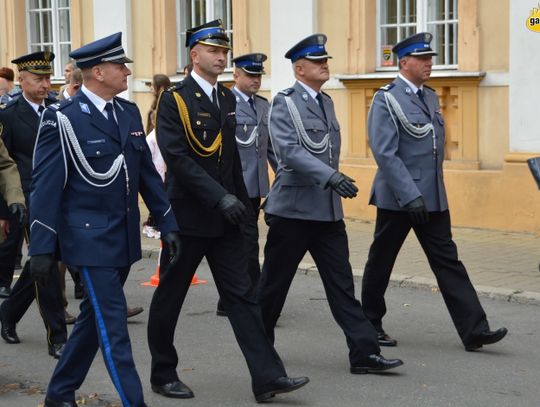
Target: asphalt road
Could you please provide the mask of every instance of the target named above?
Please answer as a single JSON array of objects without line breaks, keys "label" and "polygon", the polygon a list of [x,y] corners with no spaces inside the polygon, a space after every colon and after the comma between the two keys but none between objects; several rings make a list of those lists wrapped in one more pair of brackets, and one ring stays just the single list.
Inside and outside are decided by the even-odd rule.
[{"label": "asphalt road", "polygon": [[[276,332],[276,346],[291,376],[306,375],[312,380],[307,386],[293,393],[278,396],[270,403],[275,406],[300,406],[439,407],[448,406],[473,407],[540,406],[538,369],[540,365],[538,307],[492,300],[482,299],[492,327],[507,326],[511,332],[504,341],[474,353],[464,351],[439,293],[405,288],[390,288],[387,296],[389,313],[385,321],[385,329],[400,341],[398,348],[383,348],[384,356],[402,358],[406,364],[392,373],[377,375],[350,375],[345,338],[331,317],[320,280],[316,273],[297,275]],[[226,318],[215,316],[216,290],[207,267],[202,265],[196,276],[210,280],[208,284],[193,286],[188,295],[177,329],[176,344],[180,352],[180,377],[195,391],[195,398],[190,400],[167,399],[151,392],[149,382],[149,357],[146,339],[146,321],[153,288],[139,286],[154,273],[154,260],[143,260],[135,265],[126,286],[129,304],[145,306],[145,312],[131,320],[129,326],[138,370],[142,380],[148,405],[153,407],[186,406],[254,406],[247,368]],[[36,308],[32,307],[17,328],[23,343],[16,345],[0,344],[0,407],[32,407],[40,405],[55,362],[47,353],[44,328]],[[89,406],[121,406],[101,359],[97,357],[79,394],[79,401]],[[69,310],[76,313],[77,300],[72,299],[73,288],[68,282]]]}]

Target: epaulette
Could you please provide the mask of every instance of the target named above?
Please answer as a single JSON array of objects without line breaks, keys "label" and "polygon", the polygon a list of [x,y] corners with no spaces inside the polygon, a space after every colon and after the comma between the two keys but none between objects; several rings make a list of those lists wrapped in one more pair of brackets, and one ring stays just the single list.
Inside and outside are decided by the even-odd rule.
[{"label": "epaulette", "polygon": [[287,96],[293,93],[294,92],[294,88],[289,88],[285,89],[281,91],[278,92]]},{"label": "epaulette", "polygon": [[393,82],[391,83],[389,83],[379,88],[379,89],[384,91],[388,91],[394,87],[396,85]]},{"label": "epaulette", "polygon": [[184,85],[184,81],[181,81],[177,83],[170,86],[167,90],[170,91],[175,91],[181,89]]},{"label": "epaulette", "polygon": [[320,92],[325,95],[331,99],[331,96],[330,95],[323,91]]},{"label": "epaulette", "polygon": [[423,87],[431,90],[434,92],[436,92],[435,89],[432,88],[424,84]]},{"label": "epaulette", "polygon": [[136,103],[127,99],[121,97],[115,96],[114,99],[120,102],[127,103],[127,104],[136,105]]},{"label": "epaulette", "polygon": [[64,99],[58,102],[47,106],[47,107],[52,109],[55,110],[61,110],[67,106],[68,106],[73,102],[72,98],[66,98],[68,99]]},{"label": "epaulette", "polygon": [[0,110],[3,110],[6,106],[6,104],[0,104]]},{"label": "epaulette", "polygon": [[3,106],[2,109],[6,110],[16,105],[17,103],[17,99],[12,99],[6,103],[1,106]]},{"label": "epaulette", "polygon": [[256,94],[255,93],[255,97],[257,97],[263,100],[268,102],[268,99],[260,95]]}]

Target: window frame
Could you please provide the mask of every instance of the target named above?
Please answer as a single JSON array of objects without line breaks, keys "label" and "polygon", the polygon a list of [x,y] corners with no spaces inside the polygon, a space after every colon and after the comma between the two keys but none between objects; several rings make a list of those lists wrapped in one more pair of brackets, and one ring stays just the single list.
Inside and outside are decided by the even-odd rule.
[{"label": "window frame", "polygon": [[[64,65],[70,60],[69,55],[66,61],[62,61],[61,46],[69,45],[68,55],[71,49],[72,43],[71,20],[71,0],[67,0],[67,6],[59,6],[59,0],[50,0],[50,7],[43,7],[42,0],[38,0],[38,8],[31,8],[31,0],[25,0],[26,10],[27,44],[28,52],[36,52],[34,48],[38,46],[41,51],[50,46],[55,55],[53,63],[53,74],[51,78],[56,79],[60,79],[64,78]],[[51,11],[52,37],[52,41],[48,42],[44,42],[43,27],[43,13]],[[67,30],[69,41],[60,41],[60,12],[68,10],[68,25],[69,29]],[[32,32],[39,27],[32,27],[30,15],[33,13],[37,14],[40,21],[39,32],[37,36],[40,42],[32,42]]]},{"label": "window frame", "polygon": [[[233,35],[232,20],[233,16],[232,7],[233,0],[176,0],[176,32],[178,48],[177,50],[178,60],[177,73],[182,74],[184,66],[190,62],[189,55],[189,51],[185,46],[186,30],[196,25],[203,24],[202,21],[207,22],[217,19],[216,13],[215,2],[218,1],[224,2],[226,15],[222,19],[225,32],[229,38],[232,47]],[[182,13],[185,11],[183,6],[189,1],[191,4],[191,13],[190,22],[185,28],[183,25]],[[205,5],[204,10],[205,14],[203,19],[195,15],[195,9],[194,4],[198,1],[202,1]],[[232,72],[233,68],[232,58],[233,60],[232,49],[228,54],[225,72]],[[198,17],[200,22],[194,23],[194,21],[198,21]]]},{"label": "window frame", "polygon": [[[433,34],[435,39],[435,33],[429,30],[429,26],[444,25],[444,30],[445,38],[448,38],[449,30],[450,25],[455,24],[455,29],[453,35],[453,57],[456,63],[452,64],[441,64],[433,65],[433,70],[457,70],[459,65],[458,56],[458,29],[459,25],[458,6],[458,0],[444,0],[444,8],[445,20],[435,20],[427,21],[428,7],[429,0],[416,0],[416,14],[417,16],[416,23],[407,23],[399,21],[395,23],[381,23],[382,13],[382,9],[381,0],[377,0],[376,5],[376,71],[394,71],[398,70],[398,65],[392,66],[381,66],[382,54],[382,46],[391,44],[382,44],[382,29],[388,27],[397,27],[398,42],[404,38],[399,38],[399,29],[411,25],[416,26],[416,32],[429,32]],[[448,18],[449,10],[448,6],[451,1],[454,5],[454,18]],[[449,46],[450,42],[446,42],[444,60],[447,61],[449,56]],[[402,1],[398,0],[398,12],[396,13],[398,20],[400,17],[400,7]],[[436,50],[440,54],[440,50]]]}]

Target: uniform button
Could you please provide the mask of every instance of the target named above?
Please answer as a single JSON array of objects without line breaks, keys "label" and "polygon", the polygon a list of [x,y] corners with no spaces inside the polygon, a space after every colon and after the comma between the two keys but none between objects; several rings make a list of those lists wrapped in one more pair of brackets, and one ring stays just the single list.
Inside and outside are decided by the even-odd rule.
[{"label": "uniform button", "polygon": [[98,155],[98,156],[102,153],[99,151],[100,150],[96,151],[96,155]]},{"label": "uniform button", "polygon": [[128,212],[130,212],[130,208],[128,206],[127,211]]},{"label": "uniform button", "polygon": [[85,225],[86,228],[89,228],[90,226],[89,222],[88,224],[87,222]]}]

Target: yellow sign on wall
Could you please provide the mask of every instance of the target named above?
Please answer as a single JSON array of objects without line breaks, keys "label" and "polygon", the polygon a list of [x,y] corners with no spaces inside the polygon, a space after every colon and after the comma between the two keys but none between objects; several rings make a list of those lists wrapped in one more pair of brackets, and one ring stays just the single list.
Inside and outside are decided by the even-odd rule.
[{"label": "yellow sign on wall", "polygon": [[533,8],[530,13],[526,21],[526,25],[529,30],[540,33],[540,3],[537,8]]}]

